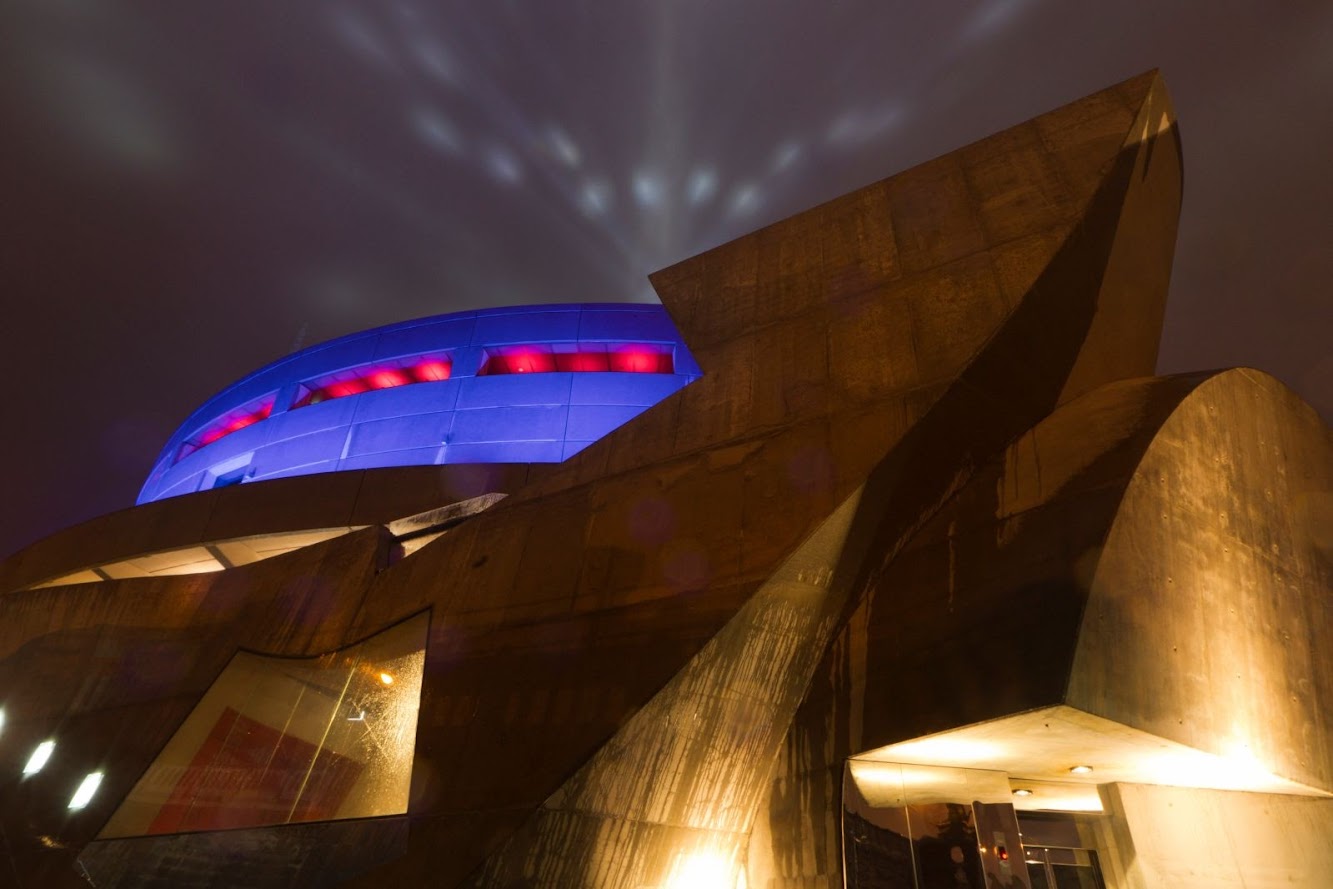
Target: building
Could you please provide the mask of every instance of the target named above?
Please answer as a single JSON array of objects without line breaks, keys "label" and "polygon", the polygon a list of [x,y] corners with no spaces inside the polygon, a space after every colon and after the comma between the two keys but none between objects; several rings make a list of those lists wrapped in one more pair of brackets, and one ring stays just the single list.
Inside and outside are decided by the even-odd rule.
[{"label": "building", "polygon": [[491,335],[486,313],[387,328],[302,353],[239,382],[198,411],[166,446],[136,506],[58,533],[0,563],[0,822],[13,885],[186,886],[699,887],[1324,886],[1333,867],[1333,619],[1329,618],[1331,434],[1317,414],[1272,378],[1252,369],[1153,377],[1181,194],[1181,155],[1174,114],[1160,77],[1150,72],[653,275],[663,307],[516,309],[522,331]]}]

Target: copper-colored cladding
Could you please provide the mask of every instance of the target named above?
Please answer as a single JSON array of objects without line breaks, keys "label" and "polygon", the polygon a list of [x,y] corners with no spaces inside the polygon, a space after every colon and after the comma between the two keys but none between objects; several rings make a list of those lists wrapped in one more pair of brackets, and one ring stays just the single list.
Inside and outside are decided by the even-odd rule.
[{"label": "copper-colored cladding", "polygon": [[[1164,527],[1141,467],[1165,460],[1194,480],[1216,453],[1287,469],[1287,481],[1328,456],[1327,436],[1294,406],[1271,417],[1304,450],[1258,456],[1232,411],[1193,408],[1204,391],[1240,392],[1227,376],[1124,381],[1153,374],[1181,192],[1180,152],[1170,104],[1158,75],[1149,73],[657,273],[652,282],[706,375],[562,465],[498,468],[486,479],[395,470],[240,486],[132,509],[50,538],[0,566],[4,591],[145,552],[243,534],[376,523],[497,490],[510,496],[401,560],[387,531],[373,527],[274,558],[210,575],[142,578],[20,592],[0,598],[0,679],[9,721],[0,740],[0,771],[33,739],[60,731],[62,759],[0,805],[17,872],[44,885],[80,885],[70,865],[238,647],[278,655],[314,655],[344,647],[427,607],[431,616],[409,812],[402,818],[106,843],[98,855],[133,862],[148,883],[229,875],[237,854],[267,849],[244,875],[250,886],[351,878],[356,886],[662,887],[747,871],[748,886],[839,884],[838,795],[845,757],[868,748],[1034,707],[1063,702],[1203,748],[1231,710],[1171,731],[1165,722],[1145,682],[1180,675],[1155,640],[1142,639],[1142,675],[1108,673],[1108,650],[1137,619],[1141,587],[1185,551],[1178,530],[1207,528],[1204,505]],[[1264,743],[1303,766],[1302,779],[1327,788],[1328,725],[1311,723],[1309,703],[1287,700],[1249,718],[1306,721],[1273,727]],[[1329,650],[1327,613],[1313,609],[1289,656],[1262,646],[1253,670],[1318,670],[1313,653]],[[90,762],[108,775],[97,800],[75,816],[64,811],[63,785]],[[1247,500],[1237,539],[1265,538],[1266,504],[1247,479],[1213,491]],[[1279,541],[1271,564],[1295,571],[1296,600],[1328,586],[1305,559]],[[1248,639],[1246,623],[1198,621],[1193,646]],[[1159,539],[1163,565],[1134,567],[1135,533]],[[1291,397],[1266,381],[1249,397],[1272,404]],[[1234,685],[1235,696],[1270,692],[1271,677]],[[1316,746],[1296,749],[1297,725],[1308,725]]]}]

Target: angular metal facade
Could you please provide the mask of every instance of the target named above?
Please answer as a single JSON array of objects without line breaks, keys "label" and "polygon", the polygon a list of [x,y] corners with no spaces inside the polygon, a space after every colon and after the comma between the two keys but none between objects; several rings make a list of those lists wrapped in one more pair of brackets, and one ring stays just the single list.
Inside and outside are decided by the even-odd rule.
[{"label": "angular metal facade", "polygon": [[[1225,811],[1247,830],[1297,837],[1286,878],[1313,888],[1333,866],[1322,842],[1333,829],[1333,648],[1328,521],[1333,455],[1328,427],[1276,381],[1252,370],[1153,378],[1181,195],[1181,142],[1162,79],[1151,72],[659,272],[652,284],[704,375],[559,464],[378,468],[228,487],[142,505],[56,534],[0,564],[0,770],[9,788],[0,810],[15,885],[172,886],[287,885],[784,889],[845,886],[1030,885],[1012,804],[994,797],[995,780],[1089,787],[1100,814],[1083,825],[1108,886],[1242,885],[1257,865],[1238,856],[1191,869],[1172,858],[1189,844],[1159,842],[1170,806]],[[303,659],[341,651],[421,613],[430,615],[406,808],[386,817],[126,838],[103,828],[239,650]],[[336,526],[349,532],[256,563],[190,576],[149,576],[33,588],[92,564],[230,538]],[[1125,757],[1161,747],[1206,765],[1245,750],[1247,771],[1169,781]],[[66,806],[78,778],[97,769],[104,777],[95,799],[77,811]],[[42,772],[16,779],[33,744],[51,738],[57,751]],[[992,775],[959,782],[954,796],[907,776]],[[891,827],[936,817],[930,835]],[[429,512],[490,494],[475,510]]]}]

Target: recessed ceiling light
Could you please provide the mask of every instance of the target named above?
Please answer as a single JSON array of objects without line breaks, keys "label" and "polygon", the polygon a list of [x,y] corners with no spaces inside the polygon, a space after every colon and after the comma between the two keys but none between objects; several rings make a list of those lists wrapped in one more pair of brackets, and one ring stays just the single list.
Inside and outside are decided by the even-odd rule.
[{"label": "recessed ceiling light", "polygon": [[1070,768],[1069,771],[1072,774],[1087,774],[1093,772],[1093,767],[1086,765],[1077,765]]},{"label": "recessed ceiling light", "polygon": [[1023,788],[1013,790],[1013,795],[1023,797],[1030,796],[1034,793],[1032,790]]}]

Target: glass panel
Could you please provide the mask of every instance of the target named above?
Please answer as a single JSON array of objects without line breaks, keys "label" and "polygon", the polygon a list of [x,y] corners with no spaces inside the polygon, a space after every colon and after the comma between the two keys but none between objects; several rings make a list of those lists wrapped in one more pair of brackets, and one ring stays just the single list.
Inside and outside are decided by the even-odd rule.
[{"label": "glass panel", "polygon": [[1027,869],[1022,858],[1020,834],[1006,774],[994,771],[883,762],[869,759],[849,759],[844,780],[844,827],[847,888],[915,886],[919,889],[985,889],[986,885],[1027,886]]},{"label": "glass panel", "polygon": [[919,878],[918,889],[985,889],[971,804],[946,802],[913,805],[908,807],[908,814],[912,827],[912,848]]},{"label": "glass panel", "polygon": [[99,839],[401,814],[406,811],[429,616],[422,614],[347,649],[311,659],[280,658],[240,652],[228,664],[104,828]]},{"label": "glass panel", "polygon": [[1051,868],[1054,875],[1056,889],[1101,889],[1101,885],[1093,868],[1084,866],[1053,864]]},{"label": "glass panel", "polygon": [[911,835],[906,808],[902,768],[895,764],[849,762],[844,775],[843,816],[845,877],[847,889],[912,889],[915,885],[911,852]]}]

